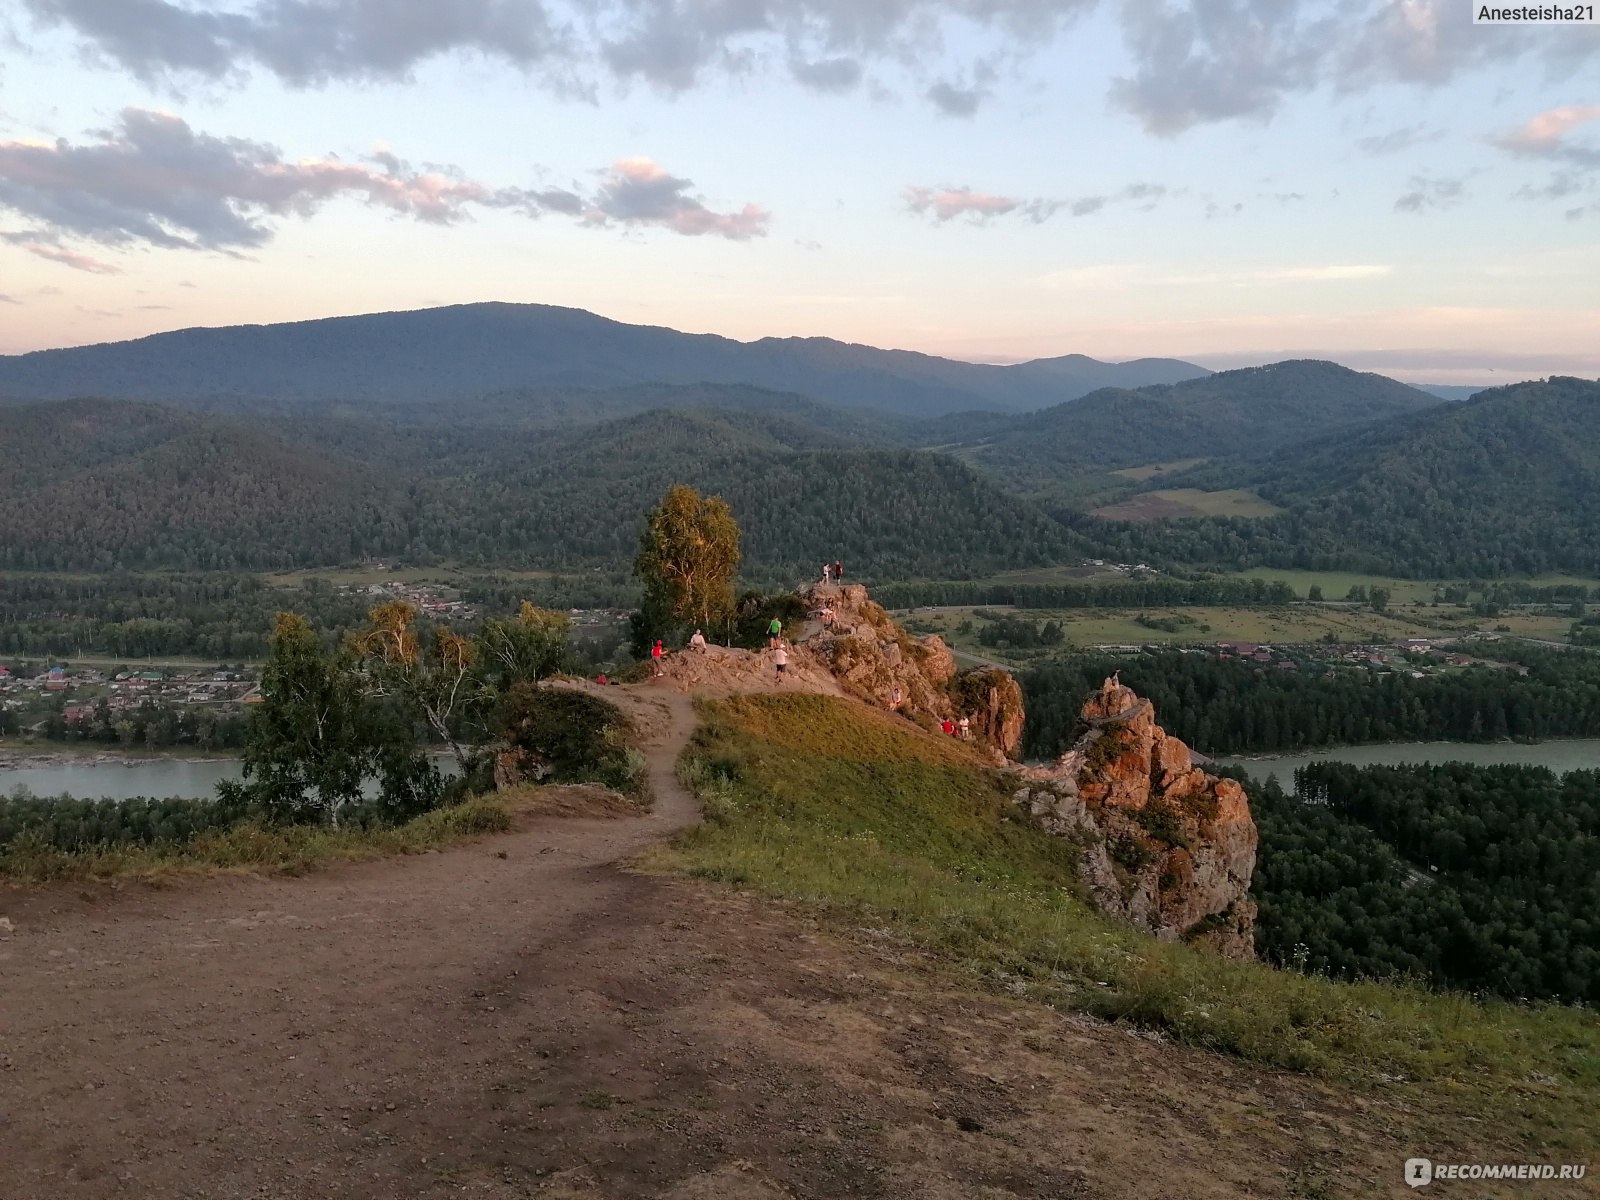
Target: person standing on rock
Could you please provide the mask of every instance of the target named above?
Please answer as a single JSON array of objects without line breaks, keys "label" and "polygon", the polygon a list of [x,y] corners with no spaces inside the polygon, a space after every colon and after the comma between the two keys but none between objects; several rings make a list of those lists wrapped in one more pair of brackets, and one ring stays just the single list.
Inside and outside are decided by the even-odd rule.
[{"label": "person standing on rock", "polygon": [[688,644],[691,649],[698,651],[704,651],[706,647],[706,640],[701,630],[697,628],[691,637]]},{"label": "person standing on rock", "polygon": [[898,711],[903,701],[903,694],[900,686],[895,686],[892,691],[889,706],[891,710]]},{"label": "person standing on rock", "polygon": [[780,640],[775,643],[774,651],[775,673],[775,684],[780,685],[784,679],[788,662],[788,652],[786,647]]},{"label": "person standing on rock", "polygon": [[970,740],[970,720],[966,715],[962,715],[959,721],[959,725],[960,737],[964,740]]},{"label": "person standing on rock", "polygon": [[768,629],[769,643],[769,648],[774,649],[778,648],[781,636],[782,628],[782,622],[778,617],[774,616],[769,623]]},{"label": "person standing on rock", "polygon": [[833,565],[833,580],[836,586],[842,586],[842,582],[844,574],[842,561],[836,561]]},{"label": "person standing on rock", "polygon": [[662,661],[664,654],[663,642],[658,639],[654,644],[651,652],[654,677],[661,677],[665,674],[662,669]]}]

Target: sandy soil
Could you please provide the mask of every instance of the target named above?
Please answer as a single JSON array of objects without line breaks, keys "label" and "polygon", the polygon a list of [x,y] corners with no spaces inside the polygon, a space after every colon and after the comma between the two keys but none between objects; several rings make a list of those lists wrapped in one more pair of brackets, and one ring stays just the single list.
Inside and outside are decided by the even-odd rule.
[{"label": "sandy soil", "polygon": [[883,934],[839,940],[798,914],[709,886],[631,874],[616,864],[695,817],[694,803],[671,776],[672,759],[694,720],[688,697],[650,686],[621,690],[648,730],[656,806],[648,816],[590,820],[526,814],[515,832],[454,851],[327,870],[302,879],[217,878],[169,890],[77,888],[0,893],[0,1036],[0,1200],[370,1198],[771,1200],[780,1197],[1073,1197],[1189,1200],[1398,1195],[1405,1147],[1391,1143],[1378,1115],[1300,1079],[1267,1073],[982,991]]}]

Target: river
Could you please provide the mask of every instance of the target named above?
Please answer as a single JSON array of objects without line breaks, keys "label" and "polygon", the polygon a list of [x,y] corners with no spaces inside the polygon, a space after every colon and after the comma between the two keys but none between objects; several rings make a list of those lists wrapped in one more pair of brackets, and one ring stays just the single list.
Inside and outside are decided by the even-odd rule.
[{"label": "river", "polygon": [[1293,789],[1293,771],[1312,762],[1329,760],[1365,766],[1461,761],[1477,765],[1526,764],[1544,766],[1560,774],[1573,769],[1600,769],[1600,739],[1557,739],[1534,744],[1437,742],[1383,744],[1336,748],[1298,754],[1254,757],[1217,757],[1216,764],[1242,767],[1258,779],[1276,778],[1286,790]]},{"label": "river", "polygon": [[[39,765],[0,769],[0,796],[21,785],[39,796],[69,795],[82,798],[184,797],[189,798],[210,798],[220,780],[241,778],[242,762],[238,759],[196,760],[146,758],[111,761],[84,757],[63,756],[60,760]],[[441,758],[437,764],[448,774],[455,773],[454,759]]]}]

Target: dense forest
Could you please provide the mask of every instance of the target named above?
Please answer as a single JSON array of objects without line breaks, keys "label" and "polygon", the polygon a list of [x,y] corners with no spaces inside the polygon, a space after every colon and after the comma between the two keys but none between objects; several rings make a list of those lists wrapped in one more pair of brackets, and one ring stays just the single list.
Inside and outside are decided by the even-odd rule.
[{"label": "dense forest", "polygon": [[1203,458],[1256,458],[1312,438],[1438,407],[1439,398],[1382,376],[1355,372],[1330,362],[1298,360],[1220,373],[1167,386],[1101,390],[1076,400],[1020,416],[968,413],[930,421],[924,433],[925,444],[943,446],[1022,494],[1046,498],[1060,495],[1063,475]]},{"label": "dense forest", "polygon": [[1252,805],[1262,841],[1251,891],[1259,902],[1258,951],[1271,962],[1344,976],[1415,976],[1435,986],[1523,999],[1558,999],[1600,1005],[1600,772],[1578,771],[1559,777],[1542,767],[1451,765],[1393,767],[1318,763],[1296,772],[1296,794],[1287,796],[1274,784],[1252,787]]},{"label": "dense forest", "polygon": [[1268,753],[1334,745],[1392,741],[1529,739],[1600,735],[1600,654],[1500,643],[1494,654],[1525,670],[1479,666],[1414,679],[1407,673],[1377,673],[1359,666],[1263,670],[1253,664],[1196,654],[1166,652],[1119,658],[1074,655],[1020,673],[1028,715],[1023,750],[1031,758],[1055,757],[1071,745],[1082,698],[1116,669],[1125,683],[1152,701],[1166,731],[1208,754]]},{"label": "dense forest", "polygon": [[87,577],[12,575],[0,578],[0,654],[46,658],[91,655],[129,660],[165,656],[197,658],[219,663],[261,659],[265,653],[274,614],[287,607],[308,613],[332,637],[357,626],[372,601],[314,581],[298,588],[274,588],[248,575],[114,575]]},{"label": "dense forest", "polygon": [[850,450],[848,435],[769,413],[660,410],[570,431],[446,430],[285,417],[269,431],[134,404],[86,401],[0,411],[0,447],[31,463],[0,483],[0,566],[31,570],[278,569],[389,557],[424,565],[446,560],[484,566],[609,567],[632,557],[642,511],[671,484],[682,481],[725,496],[740,514],[751,568],[797,579],[825,559],[851,562],[859,578],[960,577],[1052,562],[1073,554],[1077,539],[1039,509],[1004,495],[978,474],[945,455],[894,449]]},{"label": "dense forest", "polygon": [[1216,465],[1183,483],[1217,487],[1250,486],[1288,511],[1266,519],[1186,519],[1138,524],[1077,520],[1079,534],[1114,547],[1117,556],[1234,568],[1263,565],[1281,568],[1344,569],[1413,577],[1497,577],[1565,571],[1593,577],[1600,567],[1600,384],[1572,377],[1481,392],[1472,399],[1284,450],[1264,464]]}]

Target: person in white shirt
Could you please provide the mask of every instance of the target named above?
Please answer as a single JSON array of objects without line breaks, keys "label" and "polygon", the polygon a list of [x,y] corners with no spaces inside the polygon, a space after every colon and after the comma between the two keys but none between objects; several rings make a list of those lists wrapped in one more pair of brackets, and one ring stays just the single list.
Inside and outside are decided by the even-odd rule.
[{"label": "person in white shirt", "polygon": [[780,684],[784,678],[788,662],[788,653],[786,645],[781,642],[774,648],[775,675],[775,683]]},{"label": "person in white shirt", "polygon": [[701,630],[697,628],[690,639],[689,644],[689,648],[699,651],[703,651],[706,646],[706,641]]}]

